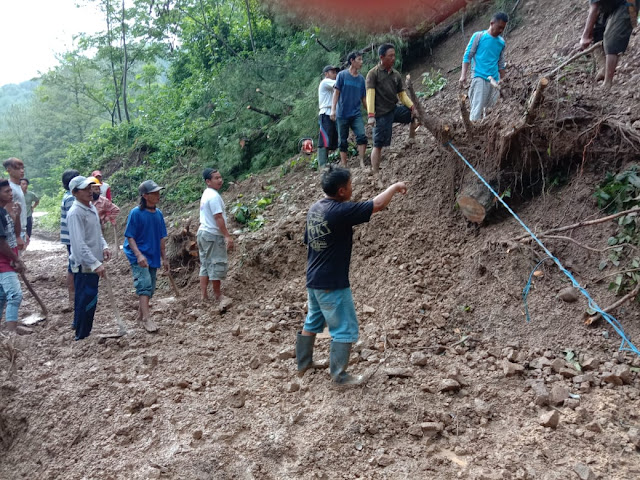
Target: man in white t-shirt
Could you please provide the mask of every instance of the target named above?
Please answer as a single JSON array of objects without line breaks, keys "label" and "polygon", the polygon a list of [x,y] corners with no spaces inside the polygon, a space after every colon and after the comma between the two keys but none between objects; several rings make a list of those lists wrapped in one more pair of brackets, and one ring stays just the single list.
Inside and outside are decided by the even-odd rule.
[{"label": "man in white t-shirt", "polygon": [[337,73],[337,68],[331,65],[326,65],[323,70],[324,78],[320,83],[318,90],[319,106],[319,125],[320,129],[318,143],[318,169],[322,169],[327,164],[329,154],[338,148],[338,135],[335,121],[331,120],[330,113],[331,115],[332,101]]},{"label": "man in white t-shirt", "polygon": [[202,174],[207,187],[201,198],[200,207],[200,224],[197,234],[197,241],[201,266],[199,274],[202,301],[208,301],[207,289],[209,281],[211,282],[215,299],[219,304],[220,308],[227,308],[233,300],[221,294],[221,281],[225,279],[228,266],[227,250],[233,250],[233,240],[227,228],[227,220],[224,201],[218,192],[223,184],[222,176],[218,170],[211,168],[205,168]]}]

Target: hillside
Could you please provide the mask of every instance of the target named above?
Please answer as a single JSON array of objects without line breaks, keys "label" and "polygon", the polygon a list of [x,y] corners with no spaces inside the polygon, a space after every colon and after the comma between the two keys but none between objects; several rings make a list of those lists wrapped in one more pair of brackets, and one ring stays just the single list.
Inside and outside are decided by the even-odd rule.
[{"label": "hillside", "polygon": [[[227,206],[276,193],[261,230],[239,234],[225,291],[236,300],[226,313],[198,302],[198,277],[194,265],[174,266],[182,297],[175,299],[164,276],[152,304],[160,332],[152,336],[135,327],[136,300],[127,262],[121,255],[109,267],[118,305],[131,331],[127,336],[99,342],[99,335],[117,329],[106,290],[102,285],[95,327],[89,340],[73,343],[63,275],[66,263],[63,250],[27,252],[28,275],[51,309],[48,320],[34,327],[34,334],[18,338],[14,375],[7,356],[0,356],[0,478],[136,479],[157,478],[196,479],[517,479],[640,478],[639,356],[619,351],[620,338],[606,322],[584,325],[585,300],[566,304],[557,295],[569,282],[550,261],[541,264],[528,298],[531,321],[525,319],[522,291],[543,254],[526,244],[511,248],[523,229],[502,209],[480,227],[466,222],[454,204],[463,169],[422,127],[412,145],[406,128],[395,126],[393,145],[382,158],[385,183],[408,180],[409,192],[356,231],[350,276],[361,328],[350,370],[374,373],[364,388],[342,389],[331,386],[328,371],[309,372],[301,379],[295,375],[294,342],[306,314],[304,225],[307,208],[322,196],[318,174],[296,156],[288,165],[234,184],[224,195]],[[587,6],[581,1],[524,0],[520,8],[521,24],[508,35],[509,88],[491,118],[517,116],[537,77],[569,56],[581,33]],[[604,216],[592,195],[607,171],[623,171],[634,157],[622,143],[619,149],[583,150],[568,145],[556,176],[534,197],[523,195],[512,202],[519,216],[536,232]],[[640,76],[640,42],[636,34],[620,66],[617,86],[605,99],[591,81],[591,61],[582,58],[548,91],[541,115],[548,119],[557,110],[582,109],[632,125],[640,118],[640,97],[635,87]],[[611,222],[572,231],[572,240],[544,240],[602,307],[617,299],[598,278],[612,271],[598,268],[604,254],[580,246],[603,250],[618,224]],[[465,26],[465,35],[453,34],[411,71],[414,78],[431,69],[446,72],[448,86],[422,104],[429,113],[458,124],[457,66],[471,32],[487,27],[483,17]],[[614,312],[630,338],[640,344],[640,310],[631,302]],[[378,193],[366,172],[353,168],[354,200],[369,199]],[[186,223],[197,224],[197,208],[173,217],[169,223],[177,230]],[[316,342],[316,358],[328,358],[328,338]],[[542,427],[540,416],[559,414],[558,427]],[[25,316],[38,308],[28,293],[21,311]],[[475,144],[459,144],[466,156],[481,155]],[[571,351],[584,370],[578,373],[565,358]],[[592,136],[614,134],[603,128]]]}]

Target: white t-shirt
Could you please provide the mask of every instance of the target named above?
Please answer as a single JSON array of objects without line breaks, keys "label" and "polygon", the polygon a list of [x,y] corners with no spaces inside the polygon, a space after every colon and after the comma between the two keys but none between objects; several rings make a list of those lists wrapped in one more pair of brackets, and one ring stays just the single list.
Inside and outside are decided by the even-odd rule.
[{"label": "white t-shirt", "polygon": [[102,182],[100,186],[100,195],[107,197],[106,196],[107,191],[109,188],[109,184],[105,182]]},{"label": "white t-shirt", "polygon": [[225,226],[227,223],[227,219],[224,201],[218,192],[209,186],[203,193],[200,204],[200,225],[199,229],[212,234],[218,235],[222,235],[222,233],[218,227],[214,217],[217,214],[221,213],[225,222]]},{"label": "white t-shirt", "polygon": [[318,89],[319,107],[319,114],[330,115],[331,111],[332,101],[334,91],[334,87],[336,80],[326,78],[321,81]]},{"label": "white t-shirt", "polygon": [[21,206],[20,222],[21,224],[21,235],[26,232],[27,218],[27,208],[26,203],[22,189],[20,185],[9,181],[13,194],[13,202],[19,202]]}]

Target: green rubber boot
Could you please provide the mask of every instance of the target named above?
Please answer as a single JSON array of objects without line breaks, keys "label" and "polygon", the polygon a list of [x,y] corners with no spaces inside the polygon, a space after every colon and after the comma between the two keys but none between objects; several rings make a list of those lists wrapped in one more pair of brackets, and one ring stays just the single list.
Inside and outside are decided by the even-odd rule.
[{"label": "green rubber boot", "polygon": [[330,347],[330,372],[333,382],[340,385],[359,385],[363,383],[364,378],[361,376],[353,376],[345,371],[348,366],[352,343],[340,343],[332,341]]}]

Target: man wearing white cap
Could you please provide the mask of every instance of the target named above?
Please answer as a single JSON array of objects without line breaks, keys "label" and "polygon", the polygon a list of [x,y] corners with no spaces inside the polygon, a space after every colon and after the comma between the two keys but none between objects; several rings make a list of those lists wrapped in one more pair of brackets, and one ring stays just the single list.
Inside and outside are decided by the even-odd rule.
[{"label": "man wearing white cap", "polygon": [[74,305],[74,317],[73,326],[76,332],[75,339],[80,340],[89,336],[92,328],[98,297],[98,289],[99,279],[105,272],[103,261],[111,258],[107,243],[103,237],[97,210],[91,203],[92,196],[91,187],[94,181],[83,176],[76,176],[69,183],[69,189],[75,198],[74,202],[67,215],[67,222],[71,245],[70,264],[74,277],[75,294]]}]

